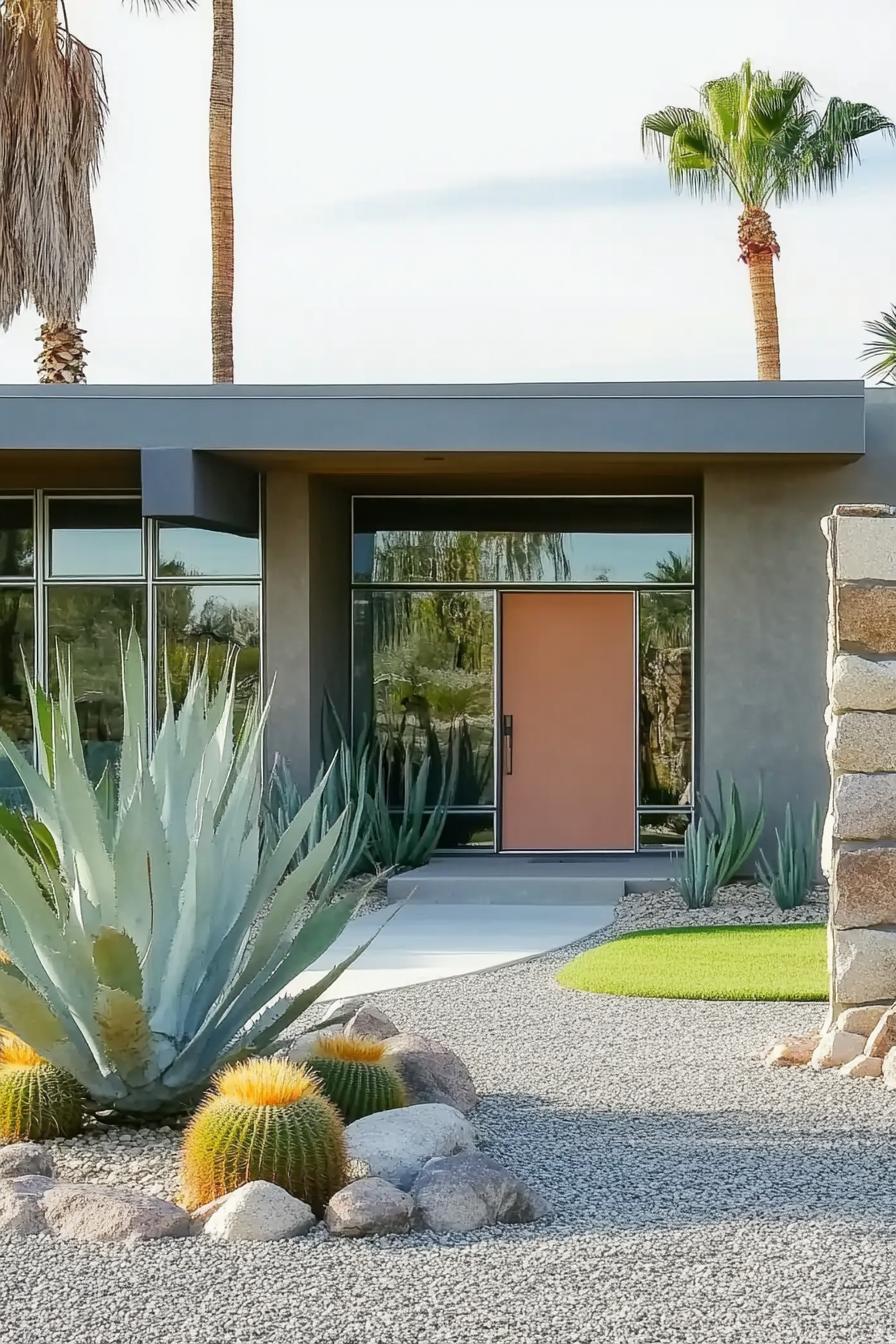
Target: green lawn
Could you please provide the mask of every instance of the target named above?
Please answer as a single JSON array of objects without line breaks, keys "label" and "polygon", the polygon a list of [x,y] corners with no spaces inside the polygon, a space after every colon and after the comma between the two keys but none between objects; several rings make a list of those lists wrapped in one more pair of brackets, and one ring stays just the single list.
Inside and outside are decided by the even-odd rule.
[{"label": "green lawn", "polygon": [[556,979],[563,987],[620,996],[720,1000],[822,1000],[827,998],[827,956],[824,924],[776,926],[721,926],[696,929],[664,929],[626,935],[585,952],[565,965]]}]

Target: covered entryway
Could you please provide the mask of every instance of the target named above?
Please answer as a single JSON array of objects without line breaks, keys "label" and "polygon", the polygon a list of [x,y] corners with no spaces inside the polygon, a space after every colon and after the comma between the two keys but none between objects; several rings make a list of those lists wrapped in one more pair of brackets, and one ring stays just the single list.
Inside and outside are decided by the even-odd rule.
[{"label": "covered entryway", "polygon": [[630,851],[635,849],[637,797],[636,644],[636,600],[633,592],[554,592],[504,592],[501,601],[501,848],[514,851]]}]

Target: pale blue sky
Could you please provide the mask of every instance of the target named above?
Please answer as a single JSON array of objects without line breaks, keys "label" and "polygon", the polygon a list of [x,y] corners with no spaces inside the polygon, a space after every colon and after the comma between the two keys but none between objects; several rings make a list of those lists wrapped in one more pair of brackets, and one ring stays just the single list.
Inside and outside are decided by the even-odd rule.
[{"label": "pale blue sky", "polygon": [[[851,9],[831,0],[752,0],[749,10],[715,0],[647,1],[623,6],[589,0],[235,0],[238,21],[235,150],[238,231],[237,378],[246,382],[422,381],[752,377],[754,369],[747,279],[736,248],[736,209],[671,197],[660,166],[642,161],[638,132],[640,115],[666,103],[691,101],[701,80],[732,70],[747,56],[772,69],[801,68],[822,93],[872,101],[896,117],[896,0],[869,0]],[[142,19],[114,0],[67,0],[72,29],[104,53],[112,110],[97,212],[99,262],[85,318],[93,382],[201,382],[209,379],[206,109],[210,38],[209,0],[193,15]],[[775,219],[782,250],[778,276],[784,377],[855,376],[865,320],[896,299],[896,149],[879,149],[837,198],[780,210]],[[27,313],[0,340],[0,382],[32,381],[36,319]]]}]

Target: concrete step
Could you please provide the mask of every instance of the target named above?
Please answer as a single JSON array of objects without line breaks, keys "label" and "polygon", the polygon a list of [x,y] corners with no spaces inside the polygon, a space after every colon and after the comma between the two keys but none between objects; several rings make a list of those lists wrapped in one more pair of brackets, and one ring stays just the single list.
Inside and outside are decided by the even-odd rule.
[{"label": "concrete step", "polygon": [[600,905],[615,904],[625,892],[661,889],[670,883],[671,861],[667,855],[627,856],[611,859],[589,857],[564,859],[495,855],[482,856],[433,858],[427,865],[401,873],[388,880],[388,896],[393,901],[412,900],[419,903],[462,904]]}]

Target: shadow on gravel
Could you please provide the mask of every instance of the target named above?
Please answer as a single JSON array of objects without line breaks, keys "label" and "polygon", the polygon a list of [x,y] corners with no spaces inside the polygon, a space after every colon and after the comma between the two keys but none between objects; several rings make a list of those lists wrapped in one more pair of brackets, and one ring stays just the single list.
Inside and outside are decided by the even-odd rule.
[{"label": "shadow on gravel", "polygon": [[[892,1166],[893,1136],[884,1128],[809,1121],[798,1128],[794,1118],[770,1112],[648,1112],[559,1107],[531,1095],[505,1093],[484,1099],[485,1148],[542,1191],[556,1213],[553,1222],[532,1227],[532,1234],[548,1239],[580,1234],[590,1228],[618,1232],[646,1229],[680,1229],[732,1220],[790,1221],[838,1219],[885,1220],[891,1228],[896,1212],[896,1187]],[[490,1112],[499,1122],[491,1127]]]}]

